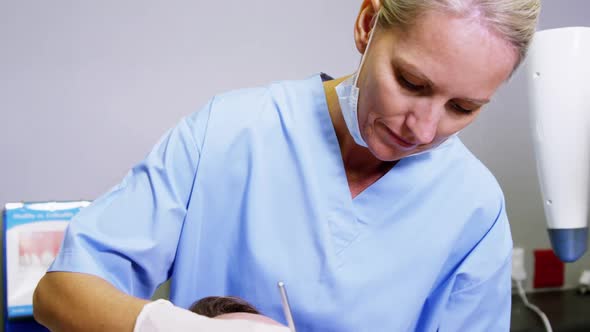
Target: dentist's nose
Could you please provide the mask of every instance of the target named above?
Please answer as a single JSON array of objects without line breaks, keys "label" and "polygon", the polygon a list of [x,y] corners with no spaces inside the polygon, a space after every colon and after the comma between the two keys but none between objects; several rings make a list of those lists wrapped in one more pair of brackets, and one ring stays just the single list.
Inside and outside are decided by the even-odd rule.
[{"label": "dentist's nose", "polygon": [[414,142],[418,144],[429,144],[434,140],[440,120],[444,111],[444,106],[438,106],[431,100],[427,99],[423,99],[416,102],[412,107],[406,119],[406,124],[414,137]]}]

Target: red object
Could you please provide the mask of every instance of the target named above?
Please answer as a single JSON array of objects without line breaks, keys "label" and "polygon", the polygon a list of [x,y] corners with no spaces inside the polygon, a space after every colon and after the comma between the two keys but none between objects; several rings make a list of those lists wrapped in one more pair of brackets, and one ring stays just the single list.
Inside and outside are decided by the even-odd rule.
[{"label": "red object", "polygon": [[533,281],[534,288],[549,288],[562,287],[564,283],[564,277],[565,265],[554,253],[551,249],[539,249],[534,251],[534,283]]}]

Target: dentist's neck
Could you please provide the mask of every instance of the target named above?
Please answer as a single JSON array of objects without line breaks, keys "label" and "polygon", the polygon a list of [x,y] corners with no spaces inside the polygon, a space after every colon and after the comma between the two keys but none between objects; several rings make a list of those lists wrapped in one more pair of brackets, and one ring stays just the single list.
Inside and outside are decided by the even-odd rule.
[{"label": "dentist's neck", "polygon": [[368,148],[356,144],[347,127],[340,106],[337,94],[335,88],[343,81],[350,77],[346,76],[344,77],[329,81],[323,83],[329,112],[339,144],[343,161],[347,176],[359,177],[374,176],[388,171],[394,164],[381,161],[374,156]]}]

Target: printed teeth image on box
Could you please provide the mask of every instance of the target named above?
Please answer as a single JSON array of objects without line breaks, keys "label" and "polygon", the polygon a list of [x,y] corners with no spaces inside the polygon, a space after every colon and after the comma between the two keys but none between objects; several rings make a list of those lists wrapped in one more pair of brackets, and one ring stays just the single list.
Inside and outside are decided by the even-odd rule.
[{"label": "printed teeth image on box", "polygon": [[43,231],[21,232],[18,234],[19,252],[19,264],[21,267],[26,266],[42,266],[45,268],[49,267],[59,251],[64,235],[64,230],[58,231]]},{"label": "printed teeth image on box", "polygon": [[32,295],[37,284],[55,258],[60,248],[65,230],[68,224],[67,221],[51,221],[49,222],[35,222],[27,224],[15,226],[7,231],[7,274],[8,306],[13,307],[28,305],[32,304]]},{"label": "printed teeth image on box", "polygon": [[9,325],[11,320],[32,320],[33,312],[32,301],[35,288],[57,256],[59,252],[69,222],[80,210],[89,205],[90,201],[67,201],[63,202],[24,202],[6,203],[3,213],[5,269],[3,284],[6,303],[4,315],[8,318],[5,322]]}]

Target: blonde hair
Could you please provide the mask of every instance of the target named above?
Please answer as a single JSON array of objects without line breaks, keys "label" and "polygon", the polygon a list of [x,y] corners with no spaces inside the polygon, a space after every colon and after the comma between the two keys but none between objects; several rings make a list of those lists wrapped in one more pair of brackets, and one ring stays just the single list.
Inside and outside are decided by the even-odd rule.
[{"label": "blonde hair", "polygon": [[539,0],[381,0],[382,7],[379,13],[378,19],[380,26],[386,28],[397,26],[403,29],[410,27],[416,22],[420,15],[432,10],[445,12],[466,17],[473,17],[479,20],[502,38],[512,44],[518,53],[518,57],[515,70],[524,59],[531,41],[535,32],[541,5]]}]

